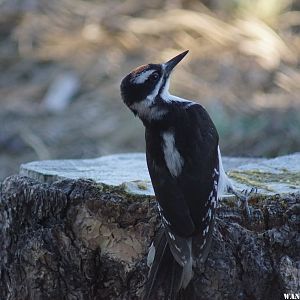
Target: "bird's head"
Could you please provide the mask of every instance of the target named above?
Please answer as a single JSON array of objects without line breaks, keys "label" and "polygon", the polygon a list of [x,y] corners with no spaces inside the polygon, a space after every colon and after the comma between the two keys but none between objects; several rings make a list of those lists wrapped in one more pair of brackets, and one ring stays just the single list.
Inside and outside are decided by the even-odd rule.
[{"label": "bird's head", "polygon": [[143,65],[137,68],[132,71],[128,75],[124,77],[121,83],[121,92],[122,98],[124,102],[134,113],[139,115],[154,104],[157,96],[161,95],[168,90],[169,81],[169,77],[171,73],[174,68],[185,56],[188,52],[188,50],[176,56],[170,60],[165,63],[159,64],[151,64]]}]

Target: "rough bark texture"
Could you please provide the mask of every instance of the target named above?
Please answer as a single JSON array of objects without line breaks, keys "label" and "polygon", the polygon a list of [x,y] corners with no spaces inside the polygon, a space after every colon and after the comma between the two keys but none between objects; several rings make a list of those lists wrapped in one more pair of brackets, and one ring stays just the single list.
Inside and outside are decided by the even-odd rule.
[{"label": "rough bark texture", "polygon": [[[89,180],[64,180],[49,184],[43,184],[27,177],[13,176],[6,179],[1,186],[0,201],[0,228],[1,232],[0,259],[0,299],[135,299],[141,298],[148,269],[146,265],[146,252],[153,236],[159,225],[154,197],[145,196],[132,196],[119,189],[111,189]],[[193,282],[185,292],[184,299],[283,299],[283,293],[299,293],[300,254],[299,219],[300,211],[299,194],[252,199],[251,205],[254,210],[254,221],[250,224],[245,222],[241,211],[231,202],[223,203],[219,209],[211,252],[205,265],[195,271]]]}]

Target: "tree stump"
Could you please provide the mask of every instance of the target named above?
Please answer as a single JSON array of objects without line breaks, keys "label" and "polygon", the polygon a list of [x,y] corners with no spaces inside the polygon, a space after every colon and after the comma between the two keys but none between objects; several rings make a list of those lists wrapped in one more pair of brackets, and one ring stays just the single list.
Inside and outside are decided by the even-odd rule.
[{"label": "tree stump", "polygon": [[[21,175],[10,176],[1,184],[0,197],[0,232],[1,236],[0,255],[0,299],[52,299],[141,299],[148,270],[146,259],[148,248],[155,233],[160,225],[155,200],[146,168],[143,154],[113,156],[89,161],[54,161],[30,163],[22,166]],[[195,275],[185,294],[185,299],[284,299],[283,293],[300,293],[300,194],[299,190],[300,153],[271,160],[224,159],[224,164],[237,185],[243,186],[256,182],[260,192],[250,202],[254,220],[250,223],[246,221],[241,210],[231,197],[225,198],[217,212],[217,219],[211,251],[205,264],[195,270]]]}]

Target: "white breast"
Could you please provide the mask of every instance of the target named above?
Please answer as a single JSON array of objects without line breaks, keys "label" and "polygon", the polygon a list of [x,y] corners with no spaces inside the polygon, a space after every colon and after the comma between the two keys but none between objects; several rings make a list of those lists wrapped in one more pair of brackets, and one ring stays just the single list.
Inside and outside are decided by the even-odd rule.
[{"label": "white breast", "polygon": [[226,174],[223,167],[221,154],[219,146],[218,147],[218,151],[219,169],[219,173],[218,188],[218,192],[217,192],[219,200],[223,194],[229,189],[227,188],[233,188],[232,184],[230,180]]},{"label": "white breast", "polygon": [[174,133],[170,132],[165,132],[162,134],[163,142],[163,148],[165,161],[170,173],[174,177],[175,177],[179,176],[182,170],[184,163],[184,161],[180,154],[176,148],[175,144],[175,140]]}]

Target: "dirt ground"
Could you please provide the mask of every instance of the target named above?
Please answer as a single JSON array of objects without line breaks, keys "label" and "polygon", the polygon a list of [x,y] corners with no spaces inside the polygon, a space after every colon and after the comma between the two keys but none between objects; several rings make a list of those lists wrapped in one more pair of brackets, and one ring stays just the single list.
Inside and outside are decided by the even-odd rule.
[{"label": "dirt ground", "polygon": [[247,6],[248,1],[150,1],[118,1],[42,0],[4,1],[0,5],[0,179],[17,172],[20,164],[31,160],[69,158],[89,158],[112,153],[144,151],[144,134],[142,124],[128,110],[121,101],[119,90],[120,81],[133,67],[150,62],[162,62],[188,48],[191,52],[174,73],[171,89],[174,94],[199,101],[208,109],[220,133],[221,147],[226,155],[257,156],[272,156],[299,151],[300,147],[300,14],[298,1],[276,1],[256,0]]}]

